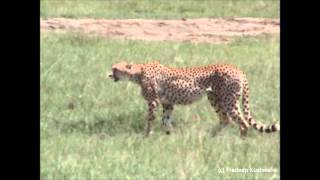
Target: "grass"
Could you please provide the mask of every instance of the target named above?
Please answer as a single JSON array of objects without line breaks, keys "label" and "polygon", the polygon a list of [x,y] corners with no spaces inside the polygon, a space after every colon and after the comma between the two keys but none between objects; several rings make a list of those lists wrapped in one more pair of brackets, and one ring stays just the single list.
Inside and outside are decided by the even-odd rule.
[{"label": "grass", "polygon": [[82,18],[84,17],[95,18],[107,18],[111,19],[128,18],[154,18],[169,19],[180,18],[221,17],[237,17],[241,16],[252,17],[262,17],[279,18],[280,14],[280,0],[193,0],[173,0],[175,1],[167,0],[41,0],[40,5],[40,16],[45,18],[50,17]]},{"label": "grass", "polygon": [[[250,90],[250,104],[253,115],[258,121],[269,123],[275,120],[279,121],[279,36],[260,36],[256,38],[241,38],[230,44],[221,44],[217,45],[201,43],[150,42],[121,40],[107,40],[98,36],[75,33],[57,33],[41,32],[41,115],[41,170],[40,175],[43,180],[57,179],[61,180],[98,179],[279,179],[279,168],[280,164],[279,151],[279,134],[261,134],[251,129],[247,138],[243,139],[239,138],[239,130],[237,126],[232,124],[212,138],[209,131],[218,124],[217,116],[205,98],[189,106],[177,106],[173,114],[177,126],[174,133],[168,137],[161,129],[160,123],[161,109],[157,113],[157,118],[154,124],[153,133],[149,138],[143,138],[144,119],[146,111],[146,105],[140,94],[139,87],[131,83],[122,82],[116,83],[105,79],[106,71],[120,59],[125,59],[131,62],[148,62],[156,59],[165,65],[177,67],[202,65],[216,63],[231,63],[236,65],[246,73],[249,80]],[[219,173],[219,168],[251,168],[271,168],[278,171],[274,173],[235,173],[229,172]],[[57,4],[44,14],[49,15],[75,14],[80,7],[76,7],[70,12],[62,11]],[[41,1],[42,9],[57,2]],[[87,10],[93,9],[95,2],[91,4],[87,1],[82,1],[89,4]],[[111,9],[110,13],[105,16],[111,17],[116,9]],[[159,13],[165,11],[159,6]],[[60,2],[70,5],[66,0]],[[101,12],[101,8],[97,8],[97,13]],[[117,2],[111,0],[110,4]]]}]

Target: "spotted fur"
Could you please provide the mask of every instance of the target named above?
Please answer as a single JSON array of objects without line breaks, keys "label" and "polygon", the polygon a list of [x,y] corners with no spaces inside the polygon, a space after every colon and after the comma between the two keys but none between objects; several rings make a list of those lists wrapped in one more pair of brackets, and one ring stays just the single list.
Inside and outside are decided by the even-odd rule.
[{"label": "spotted fur", "polygon": [[[279,124],[273,124],[268,126],[254,120],[250,113],[249,104],[249,88],[247,79],[245,75],[242,71],[231,65],[221,64],[209,65],[201,67],[187,68],[173,68],[167,67],[157,62],[142,64],[129,64],[125,61],[112,65],[112,73],[107,75],[115,81],[126,79],[134,82],[141,86],[142,95],[148,103],[148,113],[145,131],[146,136],[150,133],[152,122],[155,118],[155,110],[160,103],[163,108],[162,124],[166,129],[168,135],[170,132],[172,121],[171,115],[174,105],[183,104],[183,105],[190,104],[198,100],[205,94],[206,94],[211,105],[219,116],[220,122],[219,128],[226,126],[231,119],[239,124],[241,135],[246,135],[247,129],[251,126],[260,132],[274,132],[280,130]],[[242,94],[242,102],[244,117],[241,116],[241,110],[239,104],[240,97]]]}]

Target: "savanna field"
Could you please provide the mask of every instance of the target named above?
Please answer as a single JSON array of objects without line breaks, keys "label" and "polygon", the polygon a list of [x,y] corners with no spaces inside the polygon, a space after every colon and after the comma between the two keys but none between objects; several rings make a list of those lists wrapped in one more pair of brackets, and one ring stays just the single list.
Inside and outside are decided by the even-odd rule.
[{"label": "savanna field", "polygon": [[[40,67],[41,75],[40,92],[40,138],[41,144],[40,155],[41,165],[40,176],[42,180],[133,179],[279,179],[280,165],[280,133],[262,134],[251,128],[246,138],[241,138],[238,125],[232,123],[213,137],[210,132],[219,122],[218,117],[205,97],[192,105],[175,107],[173,114],[176,126],[174,132],[169,136],[164,133],[161,127],[162,108],[158,108],[156,120],[153,125],[153,132],[147,139],[143,136],[147,106],[144,99],[140,95],[140,89],[137,85],[127,82],[114,83],[111,79],[106,79],[106,74],[113,64],[123,59],[133,63],[142,63],[156,60],[165,65],[175,67],[196,66],[219,63],[228,63],[236,65],[246,73],[249,81],[250,91],[249,101],[253,117],[262,123],[280,122],[280,49],[279,34],[263,34],[253,37],[237,37],[233,42],[220,44],[208,43],[153,41],[110,39],[91,33],[64,31],[59,32],[41,31]],[[164,19],[211,17],[264,17],[279,18],[279,1],[267,0],[217,1],[164,1],[137,1],[88,1],[84,0],[72,1],[64,1],[42,0],[40,12],[42,18],[56,17],[122,19],[127,18]],[[247,173],[233,172],[222,173],[218,170],[227,168],[262,168],[275,169],[277,172],[251,172]]]}]

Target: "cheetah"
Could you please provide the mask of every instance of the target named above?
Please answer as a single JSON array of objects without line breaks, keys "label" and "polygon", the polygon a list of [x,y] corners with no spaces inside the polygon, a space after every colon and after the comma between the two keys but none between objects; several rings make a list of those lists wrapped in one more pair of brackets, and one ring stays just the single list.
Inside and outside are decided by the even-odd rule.
[{"label": "cheetah", "polygon": [[[138,84],[141,88],[141,94],[147,102],[148,107],[148,111],[145,129],[145,136],[148,136],[151,130],[152,123],[155,118],[155,110],[161,103],[163,110],[162,125],[168,135],[172,128],[172,119],[171,115],[175,105],[185,105],[190,104],[198,100],[205,94],[206,94],[211,106],[213,107],[220,119],[218,129],[220,130],[228,124],[232,120],[239,124],[240,130],[240,135],[245,136],[249,127],[252,127],[260,132],[267,132],[265,133],[275,132],[280,130],[280,124],[265,125],[256,121],[251,115],[249,108],[249,90],[248,81],[244,73],[233,65],[225,64],[216,64],[199,67],[179,68],[173,68],[164,66],[157,61],[144,64],[129,64],[125,60],[116,64],[112,65],[112,71],[107,74],[107,78],[111,78],[116,82],[120,80],[128,80]],[[239,103],[242,94],[243,118],[241,115],[241,111]]]}]

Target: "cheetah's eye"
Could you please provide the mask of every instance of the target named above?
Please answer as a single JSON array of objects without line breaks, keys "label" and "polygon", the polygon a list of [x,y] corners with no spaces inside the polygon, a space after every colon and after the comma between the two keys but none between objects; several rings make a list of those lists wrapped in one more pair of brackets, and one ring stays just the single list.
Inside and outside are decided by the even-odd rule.
[{"label": "cheetah's eye", "polygon": [[130,64],[126,65],[127,70],[128,69],[131,69],[132,65]]}]

